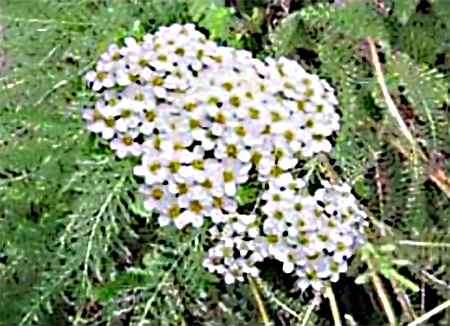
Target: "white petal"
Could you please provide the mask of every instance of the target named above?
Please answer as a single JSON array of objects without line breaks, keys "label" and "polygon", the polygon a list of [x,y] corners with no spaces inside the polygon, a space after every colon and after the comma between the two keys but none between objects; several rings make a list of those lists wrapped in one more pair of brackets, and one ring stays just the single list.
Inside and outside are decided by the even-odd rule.
[{"label": "white petal", "polygon": [[89,71],[86,75],[85,77],[87,81],[91,82],[95,82],[94,81],[96,78],[96,72],[94,71]]},{"label": "white petal", "polygon": [[249,224],[253,223],[255,221],[256,217],[256,215],[252,214],[250,215],[240,215],[239,217],[242,222],[248,225]]},{"label": "white petal", "polygon": [[240,151],[238,155],[238,159],[243,162],[247,162],[251,159],[251,155],[249,151],[243,150],[241,151]]},{"label": "white petal", "polygon": [[205,134],[206,134],[205,130],[198,128],[195,129],[191,131],[193,132],[191,132],[195,140],[199,141],[203,141],[205,138]]},{"label": "white petal", "polygon": [[230,274],[228,272],[225,276],[225,282],[226,284],[230,284],[234,283],[235,278]]},{"label": "white petal", "polygon": [[115,124],[116,129],[120,131],[121,132],[126,132],[128,128],[128,121],[124,119],[120,118],[122,119],[117,120]]},{"label": "white petal", "polygon": [[117,151],[117,155],[119,158],[123,158],[127,155],[128,151],[127,149],[122,147],[123,148],[118,148]]},{"label": "white petal", "polygon": [[292,158],[284,157],[280,159],[279,164],[279,165],[282,169],[287,170],[291,168],[295,167],[296,163],[297,165],[297,160]]},{"label": "white petal", "polygon": [[152,174],[148,173],[150,174],[147,174],[145,180],[146,184],[151,185],[152,185],[158,181],[156,177]]},{"label": "white petal", "polygon": [[153,123],[149,123],[145,122],[141,127],[140,130],[144,135],[148,135],[152,134],[152,133],[154,129],[154,125]]},{"label": "white petal", "polygon": [[113,129],[111,128],[107,128],[103,130],[102,134],[103,138],[107,139],[108,140],[113,138],[114,137],[114,133],[115,133]]},{"label": "white petal", "polygon": [[294,227],[289,227],[288,230],[288,235],[291,237],[296,237],[298,234],[298,232],[296,228]]},{"label": "white petal", "polygon": [[108,78],[106,78],[103,82],[103,86],[107,88],[109,88],[113,87],[115,83],[113,79],[110,77]]},{"label": "white petal", "polygon": [[117,75],[117,81],[119,85],[124,86],[129,85],[131,83],[126,73],[120,70],[119,71]]},{"label": "white petal", "polygon": [[135,39],[131,37],[126,37],[128,38],[125,38],[124,42],[126,45],[126,46],[130,48],[137,47],[137,44]]},{"label": "white petal", "polygon": [[131,147],[130,152],[132,155],[137,156],[141,155],[142,151],[142,147],[138,144],[136,143]]},{"label": "white petal", "polygon": [[141,165],[140,166],[136,166],[133,171],[134,174],[138,176],[144,176],[149,172],[147,166]]},{"label": "white petal", "polygon": [[226,194],[231,197],[235,195],[236,193],[236,186],[234,182],[230,182],[232,183],[226,183],[224,187],[225,191]]},{"label": "white petal", "polygon": [[[179,196],[178,199],[178,205],[182,208],[186,208],[188,207],[190,202],[188,197],[186,196]],[[178,188],[177,191],[178,193]]]},{"label": "white petal", "polygon": [[92,89],[95,91],[97,91],[101,89],[103,85],[100,81],[96,80],[95,79]]},{"label": "white petal", "polygon": [[188,211],[184,211],[176,220],[175,223],[178,229],[182,229],[193,220],[192,213]]},{"label": "white petal", "polygon": [[161,98],[165,98],[167,95],[165,88],[161,87],[155,87],[154,90],[154,95],[155,93],[156,97]]},{"label": "white petal", "polygon": [[93,123],[88,126],[88,130],[93,131],[91,132],[99,133],[103,131],[105,126],[103,122],[102,121],[98,121],[98,122]]},{"label": "white petal", "polygon": [[118,139],[113,139],[110,144],[111,149],[116,150],[121,146],[122,146],[122,144],[120,140]]},{"label": "white petal", "polygon": [[217,136],[221,136],[223,131],[223,127],[219,124],[217,123],[213,123],[212,128],[211,126],[211,130],[212,134],[213,134]]},{"label": "white petal", "polygon": [[294,269],[294,264],[289,262],[285,262],[283,265],[283,271],[288,274],[292,272]]},{"label": "white petal", "polygon": [[192,220],[192,224],[193,226],[198,228],[198,227],[202,226],[203,222],[203,217],[201,216],[202,215],[196,214],[194,218]]},{"label": "white petal", "polygon": [[192,167],[190,166],[182,166],[179,171],[179,174],[183,177],[188,178],[192,176]]},{"label": "white petal", "polygon": [[215,145],[214,141],[211,140],[207,138],[206,138],[202,140],[202,145],[204,149],[208,151],[213,149]]},{"label": "white petal", "polygon": [[213,222],[217,224],[217,223],[224,222],[226,220],[226,216],[224,216],[224,215],[220,209],[213,209],[211,212],[211,218],[213,221]]},{"label": "white petal", "polygon": [[170,219],[168,217],[161,215],[160,215],[158,219],[158,221],[161,227],[162,226],[166,226],[170,223]]}]

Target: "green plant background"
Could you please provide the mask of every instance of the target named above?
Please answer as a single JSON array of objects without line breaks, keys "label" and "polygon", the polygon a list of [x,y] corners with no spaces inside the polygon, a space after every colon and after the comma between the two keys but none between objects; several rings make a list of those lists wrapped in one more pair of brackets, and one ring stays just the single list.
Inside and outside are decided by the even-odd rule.
[{"label": "green plant background", "polygon": [[[240,324],[261,322],[261,312],[249,283],[225,285],[220,279],[204,270],[202,264],[208,242],[207,225],[198,232],[156,228],[154,218],[144,210],[132,174],[133,159],[116,160],[106,143],[86,132],[79,112],[94,101],[81,78],[110,43],[152,32],[163,24],[194,22],[213,39],[226,45],[251,51],[258,58],[284,55],[296,60],[308,71],[328,80],[337,92],[342,127],[334,138],[335,146],[330,155],[321,155],[312,167],[317,178],[342,178],[350,182],[370,218],[365,245],[355,256],[348,271],[333,288],[342,320],[347,324],[381,324],[389,322],[387,310],[392,309],[397,323],[410,322],[450,299],[450,223],[449,200],[450,196],[449,135],[449,3],[445,0],[424,1],[402,0],[321,1],[301,0],[215,1],[194,0],[142,1],[120,0],[0,0],[0,215],[0,324],[50,325],[73,324]],[[280,276],[280,267],[272,262],[262,273],[257,285],[270,321],[276,324],[329,324],[334,321],[327,299],[320,294],[292,292],[290,279]],[[370,48],[371,40],[375,45],[387,89],[397,111],[413,136],[412,142],[405,137],[388,107],[377,77]],[[239,202],[249,205],[260,194],[253,184],[240,188]],[[444,325],[450,321],[448,308],[431,317],[427,322]],[[391,308],[384,306],[375,285],[377,277],[382,283]]]}]

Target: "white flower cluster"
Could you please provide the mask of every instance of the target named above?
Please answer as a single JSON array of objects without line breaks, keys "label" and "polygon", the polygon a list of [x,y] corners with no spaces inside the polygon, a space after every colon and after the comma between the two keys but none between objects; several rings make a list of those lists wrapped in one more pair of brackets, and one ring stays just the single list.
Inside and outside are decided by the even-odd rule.
[{"label": "white flower cluster", "polygon": [[[270,185],[263,198],[267,202],[263,209],[268,216],[261,227],[267,236],[253,236],[253,243],[224,237],[222,244],[212,250],[211,256],[225,258],[222,269],[211,268],[220,272],[235,271],[227,275],[227,282],[237,275],[237,271],[254,274],[257,270],[244,264],[248,253],[255,262],[270,254],[286,263],[285,271],[291,271],[295,264],[314,267],[306,261],[323,261],[318,242],[340,247],[340,241],[348,248],[350,241],[349,230],[325,225],[338,223],[345,216],[342,199],[333,199],[333,191],[322,191],[324,207],[338,211],[331,222],[325,221],[324,208],[316,208],[315,197],[302,197],[285,185],[294,183],[290,171],[302,159],[306,159],[316,153],[330,151],[332,144],[325,138],[339,128],[339,117],[334,108],[337,101],[330,86],[316,76],[307,73],[295,62],[285,58],[260,60],[252,58],[249,52],[220,46],[209,40],[191,24],[182,25],[176,24],[169,27],[162,27],[154,34],[148,34],[139,42],[132,38],[127,38],[123,47],[112,45],[102,54],[95,71],[87,73],[86,78],[93,90],[101,93],[101,98],[92,109],[85,110],[83,116],[88,122],[88,129],[109,140],[118,157],[141,156],[141,164],[135,167],[134,174],[145,179],[146,186],[141,189],[148,197],[146,208],[159,212],[159,223],[163,226],[173,222],[180,230],[188,225],[201,226],[205,217],[210,217],[215,224],[227,222],[236,215],[237,205],[235,198],[237,185],[246,182],[251,174]],[[239,216],[233,226],[243,230],[256,221],[256,217]],[[301,222],[317,231],[302,231],[296,228]],[[234,260],[230,250],[239,247],[241,258]],[[340,254],[333,249],[336,256],[330,262],[339,261]],[[312,272],[306,267],[301,270],[309,276]],[[297,202],[306,207],[299,211]],[[339,242],[334,241],[341,231],[345,236],[338,236]],[[303,243],[295,248],[296,241]]]},{"label": "white flower cluster", "polygon": [[285,183],[280,184],[273,180],[269,181],[269,189],[262,195],[266,203],[262,207],[265,216],[261,219],[254,215],[237,215],[230,218],[222,231],[214,227],[212,234],[217,238],[215,246],[209,250],[209,256],[203,264],[212,272],[223,274],[227,283],[231,283],[236,280],[243,280],[244,274],[255,276],[260,272],[255,264],[267,257],[275,259],[283,263],[283,272],[288,273],[294,272],[299,278],[297,285],[304,290],[311,284],[316,289],[320,288],[324,280],[337,281],[339,274],[347,270],[347,260],[353,254],[355,247],[362,239],[357,232],[356,227],[366,215],[358,209],[356,199],[350,192],[348,184],[334,185],[324,182],[324,187],[310,195],[304,182],[292,179],[291,174],[285,174]]}]

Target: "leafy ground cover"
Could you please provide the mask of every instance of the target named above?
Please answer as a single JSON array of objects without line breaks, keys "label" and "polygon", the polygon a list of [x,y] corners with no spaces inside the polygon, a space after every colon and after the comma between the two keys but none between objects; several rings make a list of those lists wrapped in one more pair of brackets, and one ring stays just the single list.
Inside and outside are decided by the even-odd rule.
[{"label": "leafy ground cover", "polygon": [[[450,194],[448,85],[449,51],[448,21],[449,7],[446,1],[237,1],[114,1],[84,0],[69,2],[50,0],[2,0],[1,5],[0,127],[1,297],[0,320],[2,324],[173,324],[226,324],[271,322],[277,324],[384,324],[411,323],[447,324],[449,320],[450,278],[448,274],[450,239],[449,198]],[[365,232],[365,244],[351,260],[349,271],[323,293],[292,291],[293,280],[274,262],[267,261],[259,278],[230,285],[205,270],[202,265],[208,240],[207,230],[179,232],[174,228],[157,228],[155,218],[145,210],[137,191],[139,186],[132,174],[133,159],[119,160],[105,142],[87,132],[80,111],[94,102],[83,80],[84,75],[110,43],[154,31],[162,24],[193,22],[213,40],[236,48],[249,50],[258,58],[283,55],[298,61],[305,70],[327,80],[336,91],[341,119],[341,129],[332,137],[334,148],[329,155],[319,155],[312,168],[312,178],[348,181],[368,214],[370,223]],[[248,205],[258,199],[260,191],[250,184],[240,189],[239,200]]]}]

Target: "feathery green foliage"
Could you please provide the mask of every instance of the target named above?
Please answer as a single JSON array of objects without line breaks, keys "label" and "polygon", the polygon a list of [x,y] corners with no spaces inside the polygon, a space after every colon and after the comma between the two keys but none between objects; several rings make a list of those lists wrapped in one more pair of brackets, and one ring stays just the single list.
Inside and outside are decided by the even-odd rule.
[{"label": "feathery green foliage", "polygon": [[[80,113],[82,108],[96,102],[86,90],[82,77],[109,44],[129,36],[139,37],[163,24],[194,22],[215,40],[237,48],[246,48],[259,57],[284,55],[298,60],[306,70],[328,80],[337,93],[342,127],[333,138],[334,148],[330,155],[322,155],[314,168],[317,178],[343,178],[349,181],[369,214],[371,225],[367,228],[365,254],[354,257],[348,275],[361,283],[374,283],[367,265],[370,261],[387,283],[396,281],[406,293],[405,300],[417,317],[450,298],[449,249],[450,212],[449,121],[449,6],[443,1],[366,0],[360,1],[230,1],[173,0],[169,1],[89,0],[66,2],[51,0],[5,0],[1,2],[0,87],[0,269],[0,323],[5,324],[39,324],[46,325],[95,323],[104,324],[229,324],[261,322],[260,308],[248,284],[226,285],[202,267],[209,241],[206,226],[197,233],[155,228],[155,218],[143,209],[142,198],[136,195],[138,186],[132,175],[133,160],[116,160],[107,144],[86,132]],[[270,277],[270,268],[257,282],[271,321],[310,324],[319,324],[324,317],[320,298],[305,300],[288,289],[289,279]],[[404,136],[382,92],[371,51],[371,40],[375,45],[388,93],[413,138],[413,143]],[[260,193],[255,184],[249,183],[239,188],[239,203],[251,210]],[[391,290],[390,295],[398,319],[402,313],[400,299]],[[385,307],[373,307],[374,314],[387,322]],[[429,323],[446,323],[449,313],[430,318]],[[372,297],[379,295],[374,286],[359,286]],[[331,312],[327,310],[325,320],[332,322]],[[429,289],[421,294],[416,293],[417,287]],[[365,322],[352,312],[355,322]],[[340,282],[336,286],[344,289],[347,285]]]}]

